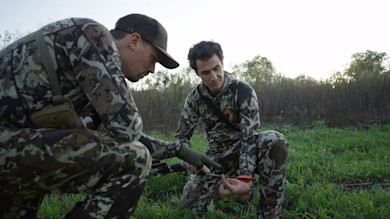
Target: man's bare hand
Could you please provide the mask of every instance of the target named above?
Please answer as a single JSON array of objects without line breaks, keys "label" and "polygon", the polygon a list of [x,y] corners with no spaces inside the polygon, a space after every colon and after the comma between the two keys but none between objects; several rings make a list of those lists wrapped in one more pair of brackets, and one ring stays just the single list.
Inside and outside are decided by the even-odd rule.
[{"label": "man's bare hand", "polygon": [[251,192],[251,186],[250,188],[251,183],[246,183],[234,178],[227,178],[223,173],[221,177],[222,178],[223,184],[220,185],[219,190],[219,194],[222,196],[229,196],[234,194],[238,194],[237,201],[240,202],[245,202],[250,198]]}]

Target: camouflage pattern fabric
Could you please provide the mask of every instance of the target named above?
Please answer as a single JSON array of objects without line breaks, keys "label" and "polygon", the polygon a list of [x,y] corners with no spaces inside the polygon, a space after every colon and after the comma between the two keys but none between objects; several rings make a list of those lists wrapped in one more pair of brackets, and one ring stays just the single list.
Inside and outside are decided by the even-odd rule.
[{"label": "camouflage pattern fabric", "polygon": [[2,202],[0,207],[4,218],[36,218],[40,201],[46,193],[65,193],[86,194],[86,201],[82,203],[82,207],[94,218],[127,218],[134,213],[136,205],[145,185],[151,166],[151,156],[147,148],[139,142],[125,143],[119,144],[112,138],[99,132],[86,129],[55,130],[51,129],[42,130],[21,129],[17,130],[5,129],[2,134],[7,134],[7,143],[1,145],[0,164],[2,189],[0,195]]},{"label": "camouflage pattern fabric", "polygon": [[[78,18],[71,18],[52,23],[43,27],[44,40],[50,52],[56,59],[56,72],[64,102],[72,102],[79,117],[89,116],[94,120],[85,128],[63,130],[34,128],[30,120],[31,113],[52,106],[52,94],[47,72],[38,53],[33,33],[22,38],[0,51],[0,180],[2,188],[0,192],[0,208],[3,215],[15,215],[35,217],[43,194],[57,192],[86,192],[88,196],[82,206],[91,216],[105,218],[115,215],[127,217],[133,213],[150,169],[150,155],[165,159],[175,155],[180,146],[157,140],[142,134],[142,120],[131,94],[129,84],[120,69],[120,61],[118,49],[110,33],[104,26],[90,19]],[[99,132],[90,130],[96,128],[98,124],[103,124],[103,129]],[[143,141],[144,145],[136,142]]]},{"label": "camouflage pattern fabric", "polygon": [[[281,133],[274,131],[258,132],[260,125],[258,102],[256,94],[249,84],[235,78],[229,73],[225,72],[225,83],[219,94],[213,97],[202,83],[201,93],[211,99],[236,128],[230,128],[216,117],[203,101],[195,88],[189,95],[184,104],[178,128],[176,132],[176,143],[190,146],[190,139],[196,126],[202,124],[207,134],[208,146],[206,153],[212,159],[225,167],[225,174],[234,176],[259,174],[261,187],[258,211],[259,218],[272,214],[280,214],[283,198],[286,176],[288,153],[287,149],[289,144]],[[200,174],[192,176],[183,189],[183,200],[196,212],[204,211],[212,199],[218,199],[218,189],[222,181],[218,178],[213,178]]]}]

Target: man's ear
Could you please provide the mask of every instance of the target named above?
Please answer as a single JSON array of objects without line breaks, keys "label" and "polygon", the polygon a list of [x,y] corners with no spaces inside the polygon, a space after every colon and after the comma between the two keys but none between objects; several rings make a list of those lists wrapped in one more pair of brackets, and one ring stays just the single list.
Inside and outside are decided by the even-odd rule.
[{"label": "man's ear", "polygon": [[139,33],[133,33],[129,35],[131,36],[130,37],[128,41],[128,46],[129,44],[130,49],[134,50],[136,47],[138,42],[140,41],[141,37]]}]

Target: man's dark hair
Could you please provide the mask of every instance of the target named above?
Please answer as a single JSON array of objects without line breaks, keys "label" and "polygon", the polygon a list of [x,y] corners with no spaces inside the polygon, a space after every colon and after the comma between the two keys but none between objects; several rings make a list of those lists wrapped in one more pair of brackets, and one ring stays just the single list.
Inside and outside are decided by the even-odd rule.
[{"label": "man's dark hair", "polygon": [[188,57],[189,63],[191,68],[198,74],[197,71],[196,60],[205,61],[209,59],[215,54],[217,55],[223,65],[223,52],[221,47],[218,43],[211,41],[202,41],[197,44],[196,44],[189,50]]}]

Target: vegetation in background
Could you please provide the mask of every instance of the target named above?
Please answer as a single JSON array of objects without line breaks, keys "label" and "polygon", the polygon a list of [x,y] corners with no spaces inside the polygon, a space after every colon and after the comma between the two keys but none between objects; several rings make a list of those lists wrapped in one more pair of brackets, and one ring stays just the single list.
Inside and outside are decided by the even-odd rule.
[{"label": "vegetation in background", "polygon": [[[234,65],[232,75],[249,82],[256,92],[259,100],[261,122],[268,124],[291,124],[303,127],[317,120],[326,121],[327,125],[334,127],[343,127],[361,124],[390,124],[390,69],[389,58],[386,53],[369,50],[352,54],[350,64],[344,69],[333,74],[326,81],[318,81],[303,74],[295,78],[290,78],[278,73],[271,60],[259,55],[250,60]],[[135,101],[143,118],[145,131],[159,130],[168,133],[175,130],[180,115],[181,107],[187,95],[200,81],[191,69],[188,67],[177,70],[180,72],[170,73],[166,71],[160,71],[138,83],[130,83]],[[22,35],[22,34],[5,31],[5,33],[0,35],[0,49]]]},{"label": "vegetation in background", "polygon": [[[327,127],[324,121],[314,123],[312,127],[304,129],[289,125],[262,128],[262,130],[274,129],[283,133],[290,142],[289,151],[289,162],[285,198],[282,213],[282,218],[390,218],[390,188],[377,185],[379,183],[390,183],[390,125],[381,126],[373,125],[359,125],[355,127],[341,129]],[[249,205],[237,204],[233,198],[224,198],[220,201],[211,203],[203,216],[194,215],[181,201],[181,193],[188,176],[177,173],[173,175],[156,175],[150,176],[144,192],[140,200],[134,218],[179,218],[255,218],[258,199],[257,193]],[[42,218],[60,218],[83,196],[75,196],[67,197],[56,195],[46,196],[40,212]],[[201,151],[205,151],[207,146],[205,134],[196,132],[192,140],[193,147]],[[153,131],[152,136],[169,141],[174,139],[173,132],[168,135]],[[374,186],[363,187],[344,187],[348,184],[354,184],[367,182],[374,183]],[[165,161],[171,164],[179,162],[176,157]],[[256,192],[259,188],[259,184],[255,182]]]},{"label": "vegetation in background", "polygon": [[[390,120],[390,67],[386,53],[367,50],[353,55],[350,64],[344,71],[335,73],[328,79],[324,81],[318,81],[310,77],[302,75],[292,79],[277,73],[271,61],[264,57],[258,56],[241,64],[234,66],[232,74],[250,83],[256,92],[259,100],[261,122],[268,124],[280,125],[285,124],[291,124],[303,127],[319,120],[326,121],[327,125],[334,127],[343,127],[361,124],[389,124]],[[188,69],[171,75],[166,72],[159,72],[154,75],[154,82],[149,80],[148,89],[131,91],[143,118],[145,131],[151,131],[157,128],[161,131],[175,131],[182,104],[189,92],[200,82],[193,71]]]},{"label": "vegetation in background", "polygon": [[0,50],[6,47],[7,45],[16,40],[22,36],[22,33],[19,31],[14,32],[4,31],[4,32],[2,35],[0,32]]}]

